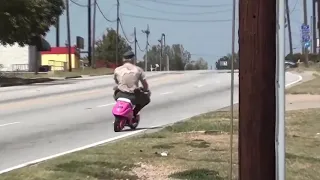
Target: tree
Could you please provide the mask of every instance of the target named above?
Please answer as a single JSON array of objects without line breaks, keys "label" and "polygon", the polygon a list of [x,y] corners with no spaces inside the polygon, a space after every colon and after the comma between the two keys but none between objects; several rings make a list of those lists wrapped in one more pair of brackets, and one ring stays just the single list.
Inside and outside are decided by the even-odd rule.
[{"label": "tree", "polygon": [[194,69],[197,70],[203,70],[208,69],[208,65],[207,61],[206,61],[201,57],[196,61],[194,67],[195,65]]},{"label": "tree", "polygon": [[62,14],[65,7],[63,0],[6,0],[1,2],[0,11],[0,44],[5,45],[9,44],[10,46],[17,42],[20,46],[29,45],[34,45],[38,39],[41,35],[45,36],[48,31],[50,27],[56,23],[58,17]]},{"label": "tree", "polygon": [[[183,46],[180,44],[173,44],[171,47],[169,46],[164,47],[163,52],[163,58],[162,65],[163,69],[167,69],[164,67],[167,67],[167,63],[164,56],[168,55],[169,59],[169,63],[170,70],[184,70],[186,64],[190,62],[191,57],[191,53],[185,50]],[[148,54],[148,70],[150,66],[151,65],[160,64],[160,46],[154,45],[149,49]],[[144,68],[144,62],[139,62],[140,67]],[[146,57],[146,55],[144,55],[144,60]]]},{"label": "tree", "polygon": [[[110,30],[109,28],[105,30],[108,32],[104,35],[103,35],[102,39],[98,40],[96,43],[95,51],[95,55],[97,60],[103,60],[114,63],[116,62],[116,42],[117,34],[115,30],[111,28]],[[119,35],[119,42],[118,40],[119,45],[119,49],[118,53],[119,61],[118,63],[121,64],[122,60],[122,56],[126,51],[131,50],[131,46],[126,42],[125,38],[124,38]]]}]

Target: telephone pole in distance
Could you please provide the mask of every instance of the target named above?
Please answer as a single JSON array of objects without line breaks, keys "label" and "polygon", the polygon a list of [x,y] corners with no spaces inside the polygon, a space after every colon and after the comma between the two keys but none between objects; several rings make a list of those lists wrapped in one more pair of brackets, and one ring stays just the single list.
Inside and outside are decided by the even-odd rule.
[{"label": "telephone pole in distance", "polygon": [[70,24],[70,13],[69,4],[69,0],[67,0],[66,3],[66,13],[67,29],[67,34],[68,50],[68,56],[69,72],[73,71],[72,70],[72,66],[71,53],[71,39]]},{"label": "telephone pole in distance", "polygon": [[134,39],[135,45],[134,43],[135,51],[135,57],[134,64],[138,63],[137,62],[137,42],[136,31],[136,27],[134,27]]},{"label": "telephone pole in distance", "polygon": [[119,55],[119,22],[120,24],[119,9],[120,5],[119,0],[117,0],[117,28],[116,32],[117,30],[116,45],[116,68],[118,65],[119,56],[118,58]]},{"label": "telephone pole in distance", "polygon": [[92,51],[91,46],[92,42],[92,38],[91,38],[92,36],[91,27],[92,29],[91,24],[92,24],[91,21],[92,20],[91,17],[91,0],[88,0],[88,57],[89,65],[92,65]]},{"label": "telephone pole in distance", "polygon": [[148,67],[147,69],[148,62],[147,64],[148,60],[148,53],[149,39],[150,32],[149,27],[149,25],[147,25],[147,29],[146,30],[142,30],[142,32],[146,34],[146,45],[145,52],[146,50],[145,63],[145,71],[147,71]]}]

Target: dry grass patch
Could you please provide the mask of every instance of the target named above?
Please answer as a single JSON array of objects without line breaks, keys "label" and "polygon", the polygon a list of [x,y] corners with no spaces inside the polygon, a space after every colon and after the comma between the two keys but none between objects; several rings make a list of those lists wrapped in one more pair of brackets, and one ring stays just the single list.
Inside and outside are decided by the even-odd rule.
[{"label": "dry grass patch", "polygon": [[306,94],[319,95],[320,93],[320,75],[314,74],[315,76],[315,78],[309,81],[305,82],[302,83],[294,86],[286,90],[286,93],[289,94]]}]

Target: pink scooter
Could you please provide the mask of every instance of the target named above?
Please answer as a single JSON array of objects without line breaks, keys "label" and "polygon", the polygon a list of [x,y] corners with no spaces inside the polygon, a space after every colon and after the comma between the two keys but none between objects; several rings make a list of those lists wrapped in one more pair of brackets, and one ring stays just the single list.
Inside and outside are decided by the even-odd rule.
[{"label": "pink scooter", "polygon": [[[132,129],[136,129],[139,124],[140,120],[140,116],[138,114],[136,118],[134,118],[134,116],[133,111],[135,107],[129,99],[125,98],[118,98],[117,101],[112,110],[113,115],[115,116],[114,125],[114,130],[115,132],[119,132],[126,126],[130,127]],[[147,93],[151,94],[149,92],[145,92],[143,93]]]}]

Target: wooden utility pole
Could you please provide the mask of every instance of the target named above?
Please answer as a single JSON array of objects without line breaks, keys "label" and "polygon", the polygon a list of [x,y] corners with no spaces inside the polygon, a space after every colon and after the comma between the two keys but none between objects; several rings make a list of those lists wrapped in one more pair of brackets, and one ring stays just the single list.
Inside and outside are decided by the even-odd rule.
[{"label": "wooden utility pole", "polygon": [[92,64],[92,46],[91,48],[92,42],[92,38],[91,27],[92,29],[91,24],[92,24],[91,21],[92,21],[91,16],[91,0],[88,0],[88,59],[90,67]]},{"label": "wooden utility pole", "polygon": [[71,37],[70,22],[70,16],[69,1],[67,0],[66,3],[66,13],[67,29],[67,35],[68,51],[68,56],[69,72],[73,71],[72,70],[72,66],[71,53]]},{"label": "wooden utility pole", "polygon": [[285,0],[286,5],[286,9],[287,23],[288,31],[289,41],[289,45],[291,58],[293,58],[293,52],[292,37],[291,29],[290,16],[290,12],[289,5],[288,1],[290,0]]},{"label": "wooden utility pole", "polygon": [[116,40],[116,66],[118,66],[118,62],[119,58],[118,55],[119,57],[119,25],[120,21],[119,12],[120,5],[119,0],[117,0],[117,28],[116,32],[117,30],[116,34],[117,33],[116,37],[117,35]]},{"label": "wooden utility pole", "polygon": [[[317,0],[317,9],[318,13],[317,11],[318,16],[316,17],[318,17],[317,21],[317,25],[318,33],[319,33],[318,38],[320,38],[320,0]],[[318,51],[318,62],[320,59],[320,48],[318,47],[317,47]],[[318,39],[316,42],[317,46],[318,46]]]},{"label": "wooden utility pole", "polygon": [[141,32],[146,34],[146,42],[145,53],[146,51],[145,58],[145,71],[147,71],[148,67],[147,69],[148,61],[148,52],[149,42],[149,38],[150,32],[149,25],[147,25],[147,29],[145,30],[141,30],[143,31]]},{"label": "wooden utility pole", "polygon": [[60,16],[57,16],[56,29],[56,47],[60,47]]},{"label": "wooden utility pole", "polygon": [[316,31],[317,33],[316,29],[317,29],[316,23],[317,25],[316,18],[316,1],[318,0],[313,0],[312,7],[312,43],[313,53],[317,53],[317,46],[316,41],[317,43]]},{"label": "wooden utility pole", "polygon": [[[303,8],[304,20],[304,24],[307,25],[308,23],[307,8],[307,0],[303,0]],[[308,55],[308,48],[305,47],[304,44],[302,44],[303,52],[305,56],[304,61],[305,66],[308,67],[308,60],[309,62]]]},{"label": "wooden utility pole", "polygon": [[163,51],[164,51],[163,55],[165,56],[166,60],[166,68],[168,72],[169,70],[169,59],[166,49],[166,37],[165,33],[162,33],[163,43]]},{"label": "wooden utility pole", "polygon": [[276,87],[275,87],[276,73],[276,0],[239,0],[239,57],[241,62],[239,72],[239,156],[239,180],[276,180],[276,174],[275,134],[276,114]]},{"label": "wooden utility pole", "polygon": [[160,60],[159,58],[160,68],[159,66],[160,70],[161,71],[162,71],[162,67],[163,53],[163,38],[161,34],[161,39],[158,40],[158,41],[160,44]]},{"label": "wooden utility pole", "polygon": [[95,40],[96,36],[95,38],[96,28],[96,14],[97,4],[97,0],[94,0],[94,4],[93,17],[92,34],[93,38],[92,36],[92,46],[91,44],[92,50],[92,57],[91,55],[92,61],[92,68],[94,68],[95,70],[96,66],[95,50],[95,46],[96,42]]},{"label": "wooden utility pole", "polygon": [[134,43],[135,51],[135,57],[134,64],[138,63],[137,62],[137,42],[136,31],[136,27],[134,27],[134,39],[135,45]]}]

